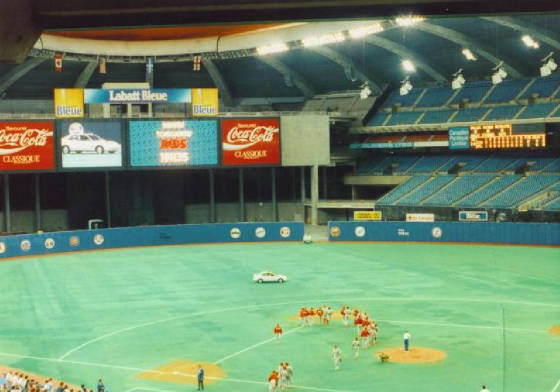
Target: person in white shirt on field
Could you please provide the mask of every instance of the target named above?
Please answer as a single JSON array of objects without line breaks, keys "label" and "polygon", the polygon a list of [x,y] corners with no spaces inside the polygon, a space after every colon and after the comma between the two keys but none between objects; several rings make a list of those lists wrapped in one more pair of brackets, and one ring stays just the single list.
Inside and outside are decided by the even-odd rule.
[{"label": "person in white shirt on field", "polygon": [[352,347],[354,354],[354,359],[356,359],[359,357],[360,343],[359,338],[356,336],[352,342]]},{"label": "person in white shirt on field", "polygon": [[481,391],[479,392],[491,392],[485,387],[487,386],[483,385]]},{"label": "person in white shirt on field", "polygon": [[331,354],[331,356],[333,360],[334,364],[334,371],[339,370],[341,362],[342,362],[342,357],[341,352],[337,345],[334,345]]},{"label": "person in white shirt on field", "polygon": [[403,337],[404,341],[404,348],[405,352],[408,352],[409,350],[409,343],[411,336],[411,335],[407,329]]}]

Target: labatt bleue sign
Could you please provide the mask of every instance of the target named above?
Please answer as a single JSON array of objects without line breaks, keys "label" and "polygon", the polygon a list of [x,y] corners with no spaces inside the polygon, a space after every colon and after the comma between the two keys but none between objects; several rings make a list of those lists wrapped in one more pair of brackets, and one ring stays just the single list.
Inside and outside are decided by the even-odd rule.
[{"label": "labatt bleue sign", "polygon": [[223,119],[221,123],[222,131],[222,162],[224,166],[259,165],[271,165],[280,164],[280,122],[279,118],[248,118],[246,119]]},{"label": "labatt bleue sign", "polygon": [[54,155],[53,122],[29,122],[0,122],[0,170],[8,171],[29,170],[49,170],[54,169]]}]

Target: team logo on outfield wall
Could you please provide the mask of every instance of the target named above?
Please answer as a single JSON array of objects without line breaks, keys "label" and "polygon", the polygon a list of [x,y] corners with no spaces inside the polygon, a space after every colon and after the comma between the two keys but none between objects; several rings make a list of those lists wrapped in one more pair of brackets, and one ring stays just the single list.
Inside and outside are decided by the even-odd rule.
[{"label": "team logo on outfield wall", "polygon": [[357,226],[354,231],[354,232],[356,236],[361,238],[362,236],[363,238],[366,233],[366,229],[362,226]]},{"label": "team logo on outfield wall", "polygon": [[255,234],[257,238],[264,238],[266,234],[266,232],[265,228],[261,227],[257,227],[255,230]]},{"label": "team logo on outfield wall", "polygon": [[45,240],[44,245],[46,249],[50,249],[54,248],[55,244],[55,240],[52,238],[48,238],[46,239]]},{"label": "team logo on outfield wall", "polygon": [[22,242],[21,240],[20,246],[21,250],[25,251],[29,251],[31,247],[31,244],[29,240],[23,240]]},{"label": "team logo on outfield wall", "polygon": [[241,233],[240,229],[236,227],[235,227],[231,229],[230,234],[231,238],[234,239],[238,239],[240,237]]},{"label": "team logo on outfield wall", "polygon": [[442,235],[442,229],[439,227],[434,227],[433,229],[432,227],[431,233],[434,238],[440,238]]},{"label": "team logo on outfield wall", "polygon": [[6,244],[4,242],[0,242],[0,254],[1,254],[5,253],[6,249]]},{"label": "team logo on outfield wall", "polygon": [[287,238],[291,235],[291,231],[289,227],[285,226],[280,229],[280,233],[281,237],[286,238]]},{"label": "team logo on outfield wall", "polygon": [[333,237],[339,237],[341,233],[341,231],[340,227],[336,226],[332,226],[330,230],[330,235]]},{"label": "team logo on outfield wall", "polygon": [[73,237],[70,237],[69,242],[70,246],[74,247],[78,246],[80,242],[79,237],[75,236],[71,236]]},{"label": "team logo on outfield wall", "polygon": [[97,234],[93,237],[93,241],[96,245],[100,245],[103,244],[104,240],[104,236],[101,234]]}]

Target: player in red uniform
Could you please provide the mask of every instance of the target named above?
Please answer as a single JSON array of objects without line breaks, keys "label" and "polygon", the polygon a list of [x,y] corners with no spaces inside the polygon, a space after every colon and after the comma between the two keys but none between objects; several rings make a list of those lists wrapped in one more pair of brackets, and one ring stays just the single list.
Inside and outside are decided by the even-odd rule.
[{"label": "player in red uniform", "polygon": [[323,319],[323,315],[324,313],[322,308],[320,307],[319,306],[316,312],[317,315],[319,320],[319,323],[321,323]]},{"label": "player in red uniform", "polygon": [[278,384],[278,374],[274,369],[269,376],[268,378],[269,392],[275,392]]},{"label": "player in red uniform", "polygon": [[308,322],[310,326],[312,325],[314,321],[313,318],[315,317],[316,313],[315,309],[311,306],[308,311]]},{"label": "player in red uniform", "polygon": [[356,329],[356,334],[360,334],[362,325],[363,324],[363,320],[360,313],[354,319],[354,325]]},{"label": "player in red uniform", "polygon": [[369,339],[370,333],[367,327],[365,326],[364,326],[360,334],[362,341],[362,346],[364,349],[368,347],[369,343]]},{"label": "player in red uniform", "polygon": [[274,334],[276,335],[277,341],[280,341],[283,332],[282,328],[279,323],[277,323],[273,330]]},{"label": "player in red uniform", "polygon": [[304,307],[302,307],[299,313],[299,326],[305,326],[308,315],[308,312],[306,308]]}]

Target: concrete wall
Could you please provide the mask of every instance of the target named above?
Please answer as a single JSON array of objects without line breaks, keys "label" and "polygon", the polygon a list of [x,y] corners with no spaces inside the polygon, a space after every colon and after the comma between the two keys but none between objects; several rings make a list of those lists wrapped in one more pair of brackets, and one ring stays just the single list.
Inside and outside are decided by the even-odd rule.
[{"label": "concrete wall", "polygon": [[[54,231],[67,230],[69,227],[67,210],[43,210],[41,213],[41,229],[44,231]],[[35,211],[25,210],[27,211],[11,211],[11,231],[15,233],[22,232],[34,232],[36,227],[35,220]],[[0,231],[4,232],[6,231],[5,220],[5,216],[4,212],[0,212]],[[84,229],[87,223],[88,222],[84,222]]]},{"label": "concrete wall", "polygon": [[[273,220],[272,203],[268,202],[264,203],[252,202],[247,202],[245,205],[245,222],[269,222]],[[303,204],[300,202],[278,202],[278,212],[280,221],[303,221]],[[191,204],[185,206],[185,223],[204,223],[208,222],[209,216],[209,204]],[[216,222],[220,223],[235,222],[239,221],[239,203],[218,203],[216,206]]]}]

